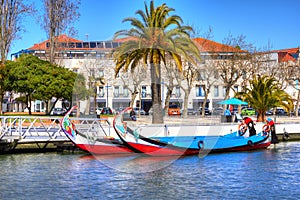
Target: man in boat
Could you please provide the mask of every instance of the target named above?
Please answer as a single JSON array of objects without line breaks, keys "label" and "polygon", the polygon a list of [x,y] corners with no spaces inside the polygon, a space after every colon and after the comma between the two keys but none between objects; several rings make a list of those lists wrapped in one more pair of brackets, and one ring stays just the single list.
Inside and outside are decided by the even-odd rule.
[{"label": "man in boat", "polygon": [[268,122],[266,123],[270,126],[271,138],[271,143],[275,145],[275,144],[279,143],[278,137],[277,137],[275,129],[275,125],[274,121],[270,118],[267,118],[266,122]]},{"label": "man in boat", "polygon": [[256,131],[254,127],[254,123],[253,120],[249,117],[244,117],[243,120],[243,124],[244,122],[247,126],[249,130],[249,137],[252,137],[250,136],[256,135]]}]

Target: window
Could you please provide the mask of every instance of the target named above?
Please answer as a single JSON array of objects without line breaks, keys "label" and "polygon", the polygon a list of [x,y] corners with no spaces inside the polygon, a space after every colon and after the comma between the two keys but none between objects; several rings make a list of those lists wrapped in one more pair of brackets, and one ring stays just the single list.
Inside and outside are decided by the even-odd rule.
[{"label": "window", "polygon": [[104,88],[105,87],[101,86],[100,85],[99,90],[98,96],[100,97],[104,97]]},{"label": "window", "polygon": [[146,86],[142,86],[142,92],[141,90],[142,94],[142,98],[145,98],[146,96]]},{"label": "window", "polygon": [[175,90],[175,94],[176,98],[179,98],[181,96],[180,87],[178,85]]},{"label": "window", "polygon": [[223,90],[223,95],[225,98],[226,94],[226,87],[224,85]]},{"label": "window", "polygon": [[199,86],[200,85],[196,86],[196,97],[201,97],[205,96],[205,93],[203,87],[204,89],[203,85]]},{"label": "window", "polygon": [[68,45],[69,48],[75,48],[75,43],[71,42],[69,42]]},{"label": "window", "polygon": [[238,86],[236,86],[238,85],[234,86],[234,91],[237,92],[238,92]]},{"label": "window", "polygon": [[115,48],[119,46],[119,43],[117,42],[112,42],[113,49],[114,48]]},{"label": "window", "polygon": [[82,43],[77,42],[76,44],[76,48],[82,48]]},{"label": "window", "polygon": [[122,77],[126,79],[128,78],[128,73],[127,72],[123,74]]},{"label": "window", "polygon": [[119,97],[119,86],[114,86],[114,97]]},{"label": "window", "polygon": [[89,48],[89,43],[87,42],[83,42],[83,47],[85,48]]},{"label": "window", "polygon": [[124,87],[126,88],[123,88],[123,95],[124,97],[128,97],[129,95],[128,88]]},{"label": "window", "polygon": [[110,42],[105,42],[105,48],[112,48],[112,43]]},{"label": "window", "polygon": [[215,70],[214,73],[214,78],[217,79],[219,78],[219,74],[217,70]]},{"label": "window", "polygon": [[218,86],[214,86],[214,97],[218,97],[219,95],[219,87]]},{"label": "window", "polygon": [[99,70],[99,77],[102,78],[104,77],[104,71],[103,70]]},{"label": "window", "polygon": [[97,42],[97,48],[103,48],[104,47],[103,42]]},{"label": "window", "polygon": [[96,47],[96,43],[94,42],[90,42],[90,48],[95,48]]},{"label": "window", "polygon": [[199,79],[201,80],[205,80],[206,77],[205,70],[200,70],[199,75],[200,76]]}]

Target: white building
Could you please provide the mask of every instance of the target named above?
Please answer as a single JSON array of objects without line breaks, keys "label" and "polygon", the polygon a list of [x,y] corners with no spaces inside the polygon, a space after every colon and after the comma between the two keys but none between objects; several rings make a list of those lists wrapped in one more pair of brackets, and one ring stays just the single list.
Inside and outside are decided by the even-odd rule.
[{"label": "white building", "polygon": [[[84,104],[88,105],[89,111],[93,113],[95,109],[94,101],[97,107],[110,107],[116,110],[122,107],[126,107],[130,104],[134,84],[132,79],[128,74],[124,74],[120,77],[114,78],[115,74],[115,65],[110,56],[112,49],[119,46],[126,39],[113,41],[83,41],[68,37],[65,35],[58,36],[56,55],[56,63],[69,69],[75,72],[84,74],[88,81],[90,76],[92,78],[90,84],[95,87],[96,95],[96,100],[92,96],[89,103],[87,100]],[[231,54],[234,48],[212,41],[199,38],[193,40],[201,47],[202,51],[201,55],[204,60],[199,67],[206,65],[214,60],[226,60]],[[138,93],[134,101],[133,106],[141,106],[146,112],[152,107],[151,93],[150,74],[148,69],[144,69],[140,74],[141,80],[138,87]],[[222,81],[218,79],[211,87],[211,91],[208,96],[207,104],[204,106],[211,109],[219,106],[217,103],[225,98],[225,89]],[[29,53],[35,55],[41,59],[45,59],[49,58],[49,41],[47,40],[41,43],[35,44],[30,48],[11,54],[12,60],[24,53]],[[196,81],[193,89],[192,89],[188,99],[188,108],[197,109],[203,106],[204,95],[203,86],[204,82]],[[176,86],[173,90],[171,97],[170,102],[174,102],[183,103],[184,93],[180,87]],[[32,111],[42,112],[45,110],[43,102],[36,101]],[[168,81],[163,76],[162,87],[162,103],[166,95]],[[237,91],[241,91],[241,84],[236,84],[233,89]],[[275,52],[272,59],[276,64],[278,61],[278,56]],[[100,79],[106,83],[99,84]],[[234,95],[232,89],[230,97]]]}]

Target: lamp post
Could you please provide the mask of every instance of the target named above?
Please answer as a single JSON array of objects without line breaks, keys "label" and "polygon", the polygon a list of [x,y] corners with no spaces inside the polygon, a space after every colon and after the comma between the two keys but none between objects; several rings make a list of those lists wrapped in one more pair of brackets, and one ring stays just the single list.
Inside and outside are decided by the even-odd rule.
[{"label": "lamp post", "polygon": [[165,98],[164,100],[164,82],[163,78],[161,83],[162,87],[162,101],[161,99],[162,105],[162,109],[164,109],[165,100],[164,102]]},{"label": "lamp post", "polygon": [[105,88],[106,87],[107,92],[106,93],[106,107],[109,107],[108,102],[108,88],[112,86],[107,85],[109,84],[108,83],[107,81]]}]

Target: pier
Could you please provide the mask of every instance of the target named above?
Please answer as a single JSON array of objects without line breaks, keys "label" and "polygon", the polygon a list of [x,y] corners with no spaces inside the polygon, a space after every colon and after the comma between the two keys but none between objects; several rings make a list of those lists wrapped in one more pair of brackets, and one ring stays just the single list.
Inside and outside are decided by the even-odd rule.
[{"label": "pier", "polygon": [[[70,150],[74,151],[75,147],[66,136],[62,130],[60,124],[62,117],[47,117],[41,116],[37,117],[23,116],[0,116],[0,153],[26,152],[31,151],[39,152],[54,151]],[[107,119],[83,118],[73,118],[76,122],[76,128],[82,132],[95,132],[95,133],[101,129],[108,135],[111,135],[112,127]]]}]

